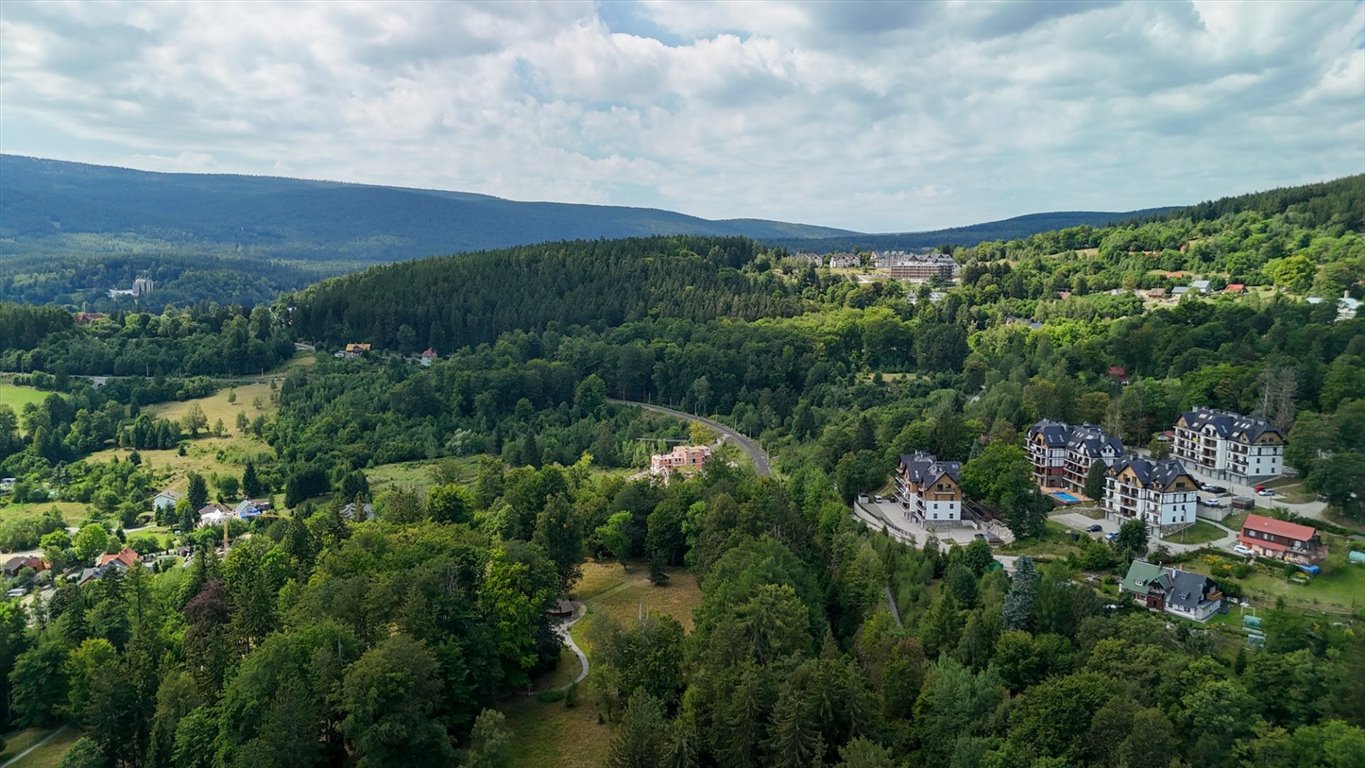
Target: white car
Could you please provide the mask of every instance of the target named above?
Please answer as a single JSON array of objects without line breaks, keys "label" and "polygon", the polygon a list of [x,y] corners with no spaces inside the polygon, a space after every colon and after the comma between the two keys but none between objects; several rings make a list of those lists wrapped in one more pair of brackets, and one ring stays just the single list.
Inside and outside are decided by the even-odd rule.
[{"label": "white car", "polygon": [[1250,555],[1253,553],[1250,548],[1240,544],[1233,546],[1233,551],[1239,554],[1244,555]]},{"label": "white car", "polygon": [[1265,497],[1270,497],[1275,495],[1275,491],[1268,489],[1264,489],[1256,491],[1257,495]]},{"label": "white car", "polygon": [[1222,507],[1221,501],[1215,498],[1210,498],[1208,499],[1201,499],[1200,503],[1207,507],[1213,508],[1217,508]]}]

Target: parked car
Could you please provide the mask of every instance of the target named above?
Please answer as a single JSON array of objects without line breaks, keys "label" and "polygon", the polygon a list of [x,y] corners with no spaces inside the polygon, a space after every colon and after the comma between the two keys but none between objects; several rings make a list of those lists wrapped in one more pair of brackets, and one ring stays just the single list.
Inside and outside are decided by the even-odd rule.
[{"label": "parked car", "polygon": [[1110,532],[1105,535],[1105,538],[1111,542],[1114,542],[1118,540],[1119,534],[1116,532]]},{"label": "parked car", "polygon": [[1248,555],[1252,554],[1252,550],[1250,548],[1240,544],[1235,545],[1233,549],[1236,553],[1244,555]]},{"label": "parked car", "polygon": [[1200,503],[1207,507],[1216,508],[1222,507],[1221,501],[1215,498],[1211,498],[1207,499],[1200,499]]},{"label": "parked car", "polygon": [[1263,488],[1256,491],[1257,495],[1265,497],[1271,497],[1275,495],[1275,491],[1269,489]]},{"label": "parked car", "polygon": [[1202,490],[1211,493],[1220,494],[1227,493],[1228,489],[1226,487],[1209,483],[1205,483],[1201,485]]},{"label": "parked car", "polygon": [[1103,530],[1101,525],[1097,524],[1092,524],[1086,528],[1086,531],[1092,533],[1099,532]]}]

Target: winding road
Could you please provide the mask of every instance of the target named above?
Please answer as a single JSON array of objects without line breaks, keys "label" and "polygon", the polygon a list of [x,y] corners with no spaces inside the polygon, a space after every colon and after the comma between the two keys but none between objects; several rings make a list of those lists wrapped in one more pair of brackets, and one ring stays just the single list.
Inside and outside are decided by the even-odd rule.
[{"label": "winding road", "polygon": [[649,411],[668,415],[688,421],[702,424],[726,436],[728,440],[740,447],[751,458],[756,474],[763,477],[771,476],[770,458],[756,442],[728,426],[709,418],[692,414],[661,406],[635,401],[613,399],[609,398],[608,402],[615,404],[633,406]]}]

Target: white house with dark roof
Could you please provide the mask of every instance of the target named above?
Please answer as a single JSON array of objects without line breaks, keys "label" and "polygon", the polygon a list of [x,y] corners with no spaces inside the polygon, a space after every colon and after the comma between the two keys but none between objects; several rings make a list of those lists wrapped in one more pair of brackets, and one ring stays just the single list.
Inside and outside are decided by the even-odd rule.
[{"label": "white house with dark roof", "polygon": [[961,462],[938,461],[932,454],[918,452],[911,455],[902,455],[896,473],[896,484],[901,507],[908,519],[928,525],[960,522],[963,496],[960,483]]},{"label": "white house with dark roof", "polygon": [[1104,507],[1111,516],[1121,520],[1142,520],[1148,527],[1162,533],[1177,530],[1195,523],[1198,503],[1196,480],[1184,468],[1178,460],[1170,459],[1157,461],[1141,458],[1126,458],[1109,468],[1106,478]]},{"label": "white house with dark roof", "polygon": [[1282,475],[1284,468],[1285,435],[1282,431],[1265,420],[1226,411],[1197,407],[1194,411],[1183,413],[1175,425],[1175,439],[1172,449],[1173,455],[1198,470],[1218,477],[1242,480],[1270,479]]},{"label": "white house with dark roof", "polygon": [[181,493],[169,489],[163,491],[155,496],[152,501],[153,508],[158,510],[165,509],[174,509],[182,495]]},{"label": "white house with dark roof", "polygon": [[1083,491],[1087,475],[1095,460],[1103,460],[1106,466],[1112,466],[1124,456],[1124,449],[1120,440],[1104,431],[1101,427],[1091,424],[1073,426],[1062,422],[1044,419],[1032,426],[1027,433],[1027,450],[1034,472],[1034,480],[1041,486],[1078,491]]},{"label": "white house with dark roof", "polygon": [[1130,564],[1129,571],[1120,584],[1120,594],[1131,594],[1137,602],[1152,610],[1161,611],[1204,623],[1222,609],[1224,595],[1216,581],[1203,575],[1136,560]]}]

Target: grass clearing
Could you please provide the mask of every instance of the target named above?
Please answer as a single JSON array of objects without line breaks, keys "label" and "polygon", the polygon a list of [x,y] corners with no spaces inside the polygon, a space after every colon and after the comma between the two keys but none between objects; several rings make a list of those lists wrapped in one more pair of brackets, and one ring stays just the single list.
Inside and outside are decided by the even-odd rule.
[{"label": "grass clearing", "polygon": [[[245,434],[220,438],[204,438],[185,442],[186,455],[181,457],[176,449],[140,451],[143,468],[149,470],[158,477],[161,486],[183,491],[188,487],[188,473],[196,472],[208,478],[214,474],[240,475],[246,461],[258,455],[273,456],[273,449],[263,441]],[[108,449],[91,455],[86,460],[92,462],[108,462],[114,459],[127,460],[130,451],[122,449]]]},{"label": "grass clearing", "polygon": [[14,768],[58,768],[63,758],[80,736],[79,730],[67,726],[62,732],[15,764]]},{"label": "grass clearing", "polygon": [[11,377],[0,379],[0,405],[7,405],[17,414],[22,414],[23,406],[29,404],[40,404],[48,395],[53,393],[27,386],[21,386],[14,384]]},{"label": "grass clearing", "polygon": [[999,548],[1000,554],[1013,555],[1028,555],[1032,557],[1044,556],[1051,557],[1064,557],[1070,554],[1079,552],[1079,546],[1071,539],[1071,530],[1065,526],[1049,519],[1045,524],[1045,529],[1042,537],[1019,540]]},{"label": "grass clearing", "polygon": [[[533,697],[513,696],[500,707],[513,734],[509,764],[531,768],[594,768],[606,762],[613,730],[599,704],[594,700],[589,687],[592,671],[578,690],[578,705],[569,709],[563,702],[541,703]],[[610,617],[623,624],[633,622],[641,610],[667,613],[677,619],[688,632],[692,627],[692,611],[700,604],[701,594],[694,575],[684,569],[668,569],[670,580],[666,586],[656,587],[648,582],[648,567],[637,562],[626,569],[619,564],[590,561],[583,565],[583,575],[574,594],[588,606],[587,614],[572,628],[574,639],[591,659],[592,652],[585,640],[592,623]],[[569,684],[580,669],[576,659],[567,649],[561,653],[560,667],[534,684],[536,690]]]},{"label": "grass clearing", "polygon": [[4,752],[0,753],[0,764],[9,760],[42,739],[50,733],[52,729],[46,728],[27,728],[10,731],[4,734],[5,746]]},{"label": "grass clearing", "polygon": [[69,525],[81,525],[90,515],[91,509],[89,505],[78,502],[58,501],[48,501],[31,503],[0,505],[0,521],[5,521],[34,518],[38,517],[48,510],[54,508],[58,509]]},{"label": "grass clearing", "polygon": [[[221,420],[227,430],[235,430],[237,413],[244,413],[248,419],[254,419],[258,415],[272,416],[279,408],[273,397],[276,392],[272,391],[268,383],[253,383],[244,385],[227,386],[210,396],[183,401],[165,403],[150,407],[146,410],[156,417],[179,421],[197,404],[205,412],[210,430],[217,420]],[[260,399],[261,407],[257,408],[254,401]],[[235,402],[228,401],[235,393]]]},{"label": "grass clearing", "polygon": [[384,464],[363,470],[373,492],[377,494],[381,490],[391,487],[422,488],[435,484],[433,470],[439,463],[450,462],[455,469],[455,475],[458,483],[471,483],[475,479],[478,463],[478,456],[469,456],[427,460],[422,460]]},{"label": "grass clearing", "polygon": [[570,709],[562,702],[541,703],[534,697],[514,696],[499,707],[507,717],[507,725],[514,735],[509,745],[508,765],[530,768],[598,768],[606,763],[613,731],[602,710],[584,688],[580,687],[578,704]]},{"label": "grass clearing", "polygon": [[1201,544],[1218,540],[1226,536],[1226,532],[1206,520],[1197,520],[1193,525],[1163,539],[1167,541],[1180,544]]}]

